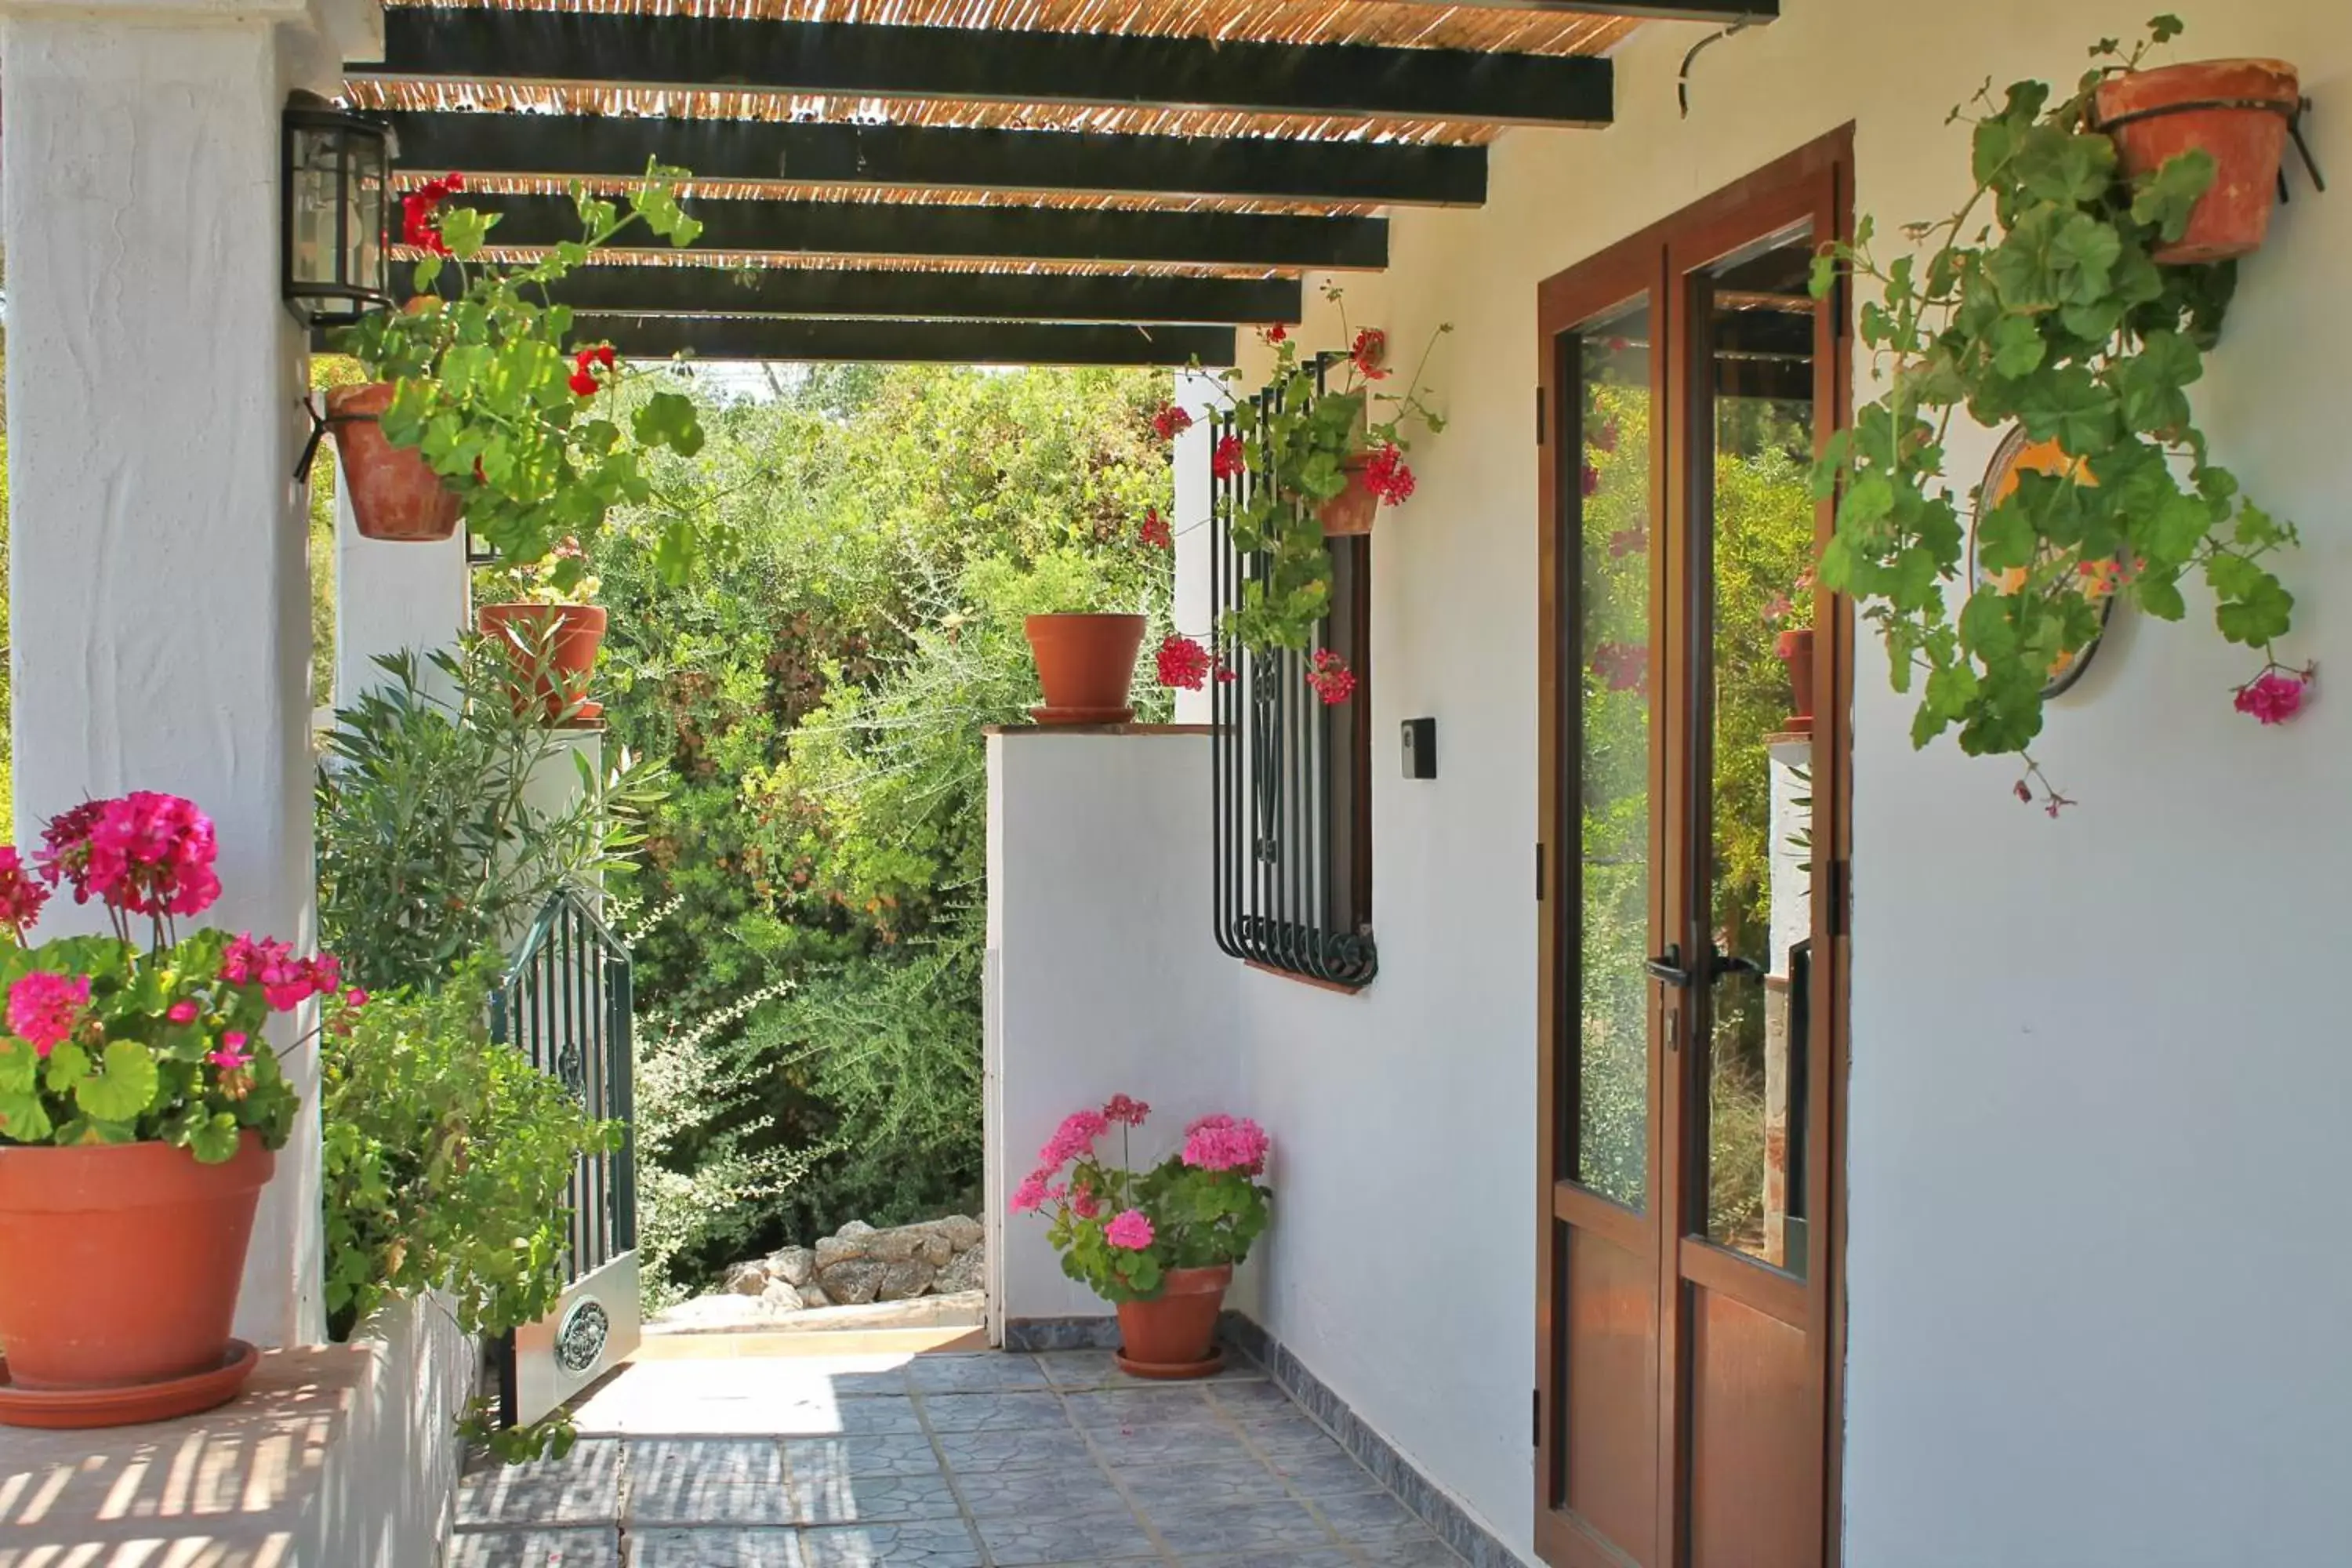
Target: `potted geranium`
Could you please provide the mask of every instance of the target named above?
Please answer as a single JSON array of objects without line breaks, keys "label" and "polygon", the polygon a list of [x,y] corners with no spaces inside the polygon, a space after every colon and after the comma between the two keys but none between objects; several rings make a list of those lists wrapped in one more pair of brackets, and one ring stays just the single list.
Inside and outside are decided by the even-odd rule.
[{"label": "potted geranium", "polygon": [[1785,665],[1790,686],[1790,710],[1786,731],[1794,734],[1811,734],[1814,721],[1814,636],[1813,620],[1815,588],[1813,574],[1807,570],[1785,594],[1776,595],[1765,607],[1765,620],[1775,630],[1774,655]]},{"label": "potted geranium", "polygon": [[[190,801],[143,791],[77,807],[51,819],[31,870],[13,847],[0,847],[0,992],[5,992],[6,1032],[0,1038],[0,1424],[47,1426],[112,1426],[192,1413],[233,1398],[257,1358],[229,1336],[257,1198],[294,1124],[299,1100],[264,1033],[269,1016],[339,992],[341,970],[331,955],[297,956],[289,943],[206,927],[181,936],[176,921],[204,912],[218,897],[214,826]],[[105,908],[112,933],[26,942],[53,887]]]},{"label": "potted geranium", "polygon": [[502,647],[514,664],[516,710],[521,714],[536,702],[549,723],[588,724],[601,716],[602,705],[586,698],[587,683],[609,621],[606,610],[593,603],[600,587],[576,539],[566,537],[543,560],[507,575],[519,597],[479,606],[478,629]]},{"label": "potted geranium", "polygon": [[[639,226],[676,247],[692,244],[701,226],[681,210],[677,192],[687,173],[649,163],[646,179],[619,204],[574,189],[582,237],[551,248],[529,266],[499,267],[479,262],[499,217],[446,202],[463,184],[454,174],[405,196],[404,242],[423,255],[413,273],[418,294],[404,310],[373,312],[344,335],[343,343],[361,362],[369,384],[333,390],[328,399],[361,532],[377,538],[447,538],[459,519],[511,566],[542,560],[560,539],[588,539],[614,506],[651,498],[644,448],[661,446],[691,457],[704,441],[692,400],[669,390],[634,399],[623,430],[620,388],[648,371],[631,371],[608,343],[572,342],[573,312],[548,300],[551,286]],[[675,520],[660,542],[664,570],[681,574],[693,552],[692,529]],[[447,298],[431,290],[450,279],[457,286]]]},{"label": "potted geranium", "polygon": [[[1211,1376],[1223,1363],[1214,1345],[1215,1328],[1234,1266],[1244,1260],[1268,1222],[1271,1190],[1262,1184],[1271,1142],[1255,1121],[1220,1114],[1201,1118],[1186,1128],[1181,1147],[1145,1172],[1129,1168],[1131,1136],[1150,1117],[1150,1106],[1121,1093],[1100,1108],[1071,1114],[1041,1151],[1039,1164],[1011,1198],[1014,1213],[1052,1212],[1050,1237],[1066,1272],[1115,1305],[1123,1342],[1116,1363],[1132,1375],[1166,1379]],[[1115,1126],[1121,1129],[1120,1162],[1113,1164],[1097,1148]]]}]

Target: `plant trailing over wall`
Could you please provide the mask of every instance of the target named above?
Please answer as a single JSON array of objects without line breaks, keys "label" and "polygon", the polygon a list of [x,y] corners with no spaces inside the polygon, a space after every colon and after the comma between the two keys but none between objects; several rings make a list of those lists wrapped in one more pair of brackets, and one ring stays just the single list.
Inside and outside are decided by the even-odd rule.
[{"label": "plant trailing over wall", "polygon": [[[2239,691],[2239,707],[2270,721],[2298,705],[2313,671],[2285,667],[2276,648],[2291,628],[2294,599],[2270,566],[2295,532],[2243,495],[2236,477],[2214,462],[2189,404],[2238,280],[2233,262],[2162,268],[2151,253],[2182,233],[2216,173],[2210,155],[2193,151],[2136,180],[2120,173],[2116,143],[2093,123],[2093,94],[2108,76],[2137,69],[2150,47],[2178,37],[2182,24],[2168,15],[2127,57],[2114,39],[2094,47],[2095,66],[2063,100],[2045,82],[2020,81],[1997,101],[1987,89],[1952,116],[1972,126],[1972,194],[1953,217],[1905,229],[1913,250],[1882,262],[1866,219],[1852,245],[1830,247],[1817,263],[1812,288],[1825,297],[1845,275],[1870,280],[1880,297],[1860,306],[1857,331],[1876,355],[1888,391],[1829,442],[1815,474],[1817,494],[1842,498],[1822,580],[1857,595],[1888,647],[1895,690],[1921,692],[1912,738],[1920,746],[1953,727],[1969,754],[2021,754],[2027,769],[2016,790],[2054,815],[2068,802],[2049,786],[2028,750],[2042,728],[2045,681],[2099,635],[2105,596],[2120,593],[2155,617],[2179,621],[2188,612],[2181,584],[2193,572],[2213,591],[2221,637],[2262,654],[2263,668]],[[1950,613],[1947,590],[1963,573],[1968,527],[1945,468],[1948,430],[1959,412],[1989,428],[2017,420],[2033,441],[2055,441],[2064,458],[2057,473],[2023,472],[2006,499],[1978,497],[1977,562],[1986,582]]]},{"label": "plant trailing over wall", "polygon": [[[486,958],[464,967],[437,993],[383,996],[336,1021],[321,1047],[325,1300],[331,1331],[341,1340],[390,1296],[444,1290],[459,1328],[469,1334],[499,1335],[546,1317],[562,1300],[569,1221],[564,1199],[579,1157],[618,1148],[623,1129],[587,1118],[564,1083],[489,1039],[486,1021],[491,965]],[[570,1446],[569,1423],[560,1420],[495,1436],[474,1422],[467,1426],[509,1459],[560,1453]]]},{"label": "plant trailing over wall", "polygon": [[[405,198],[404,239],[425,255],[415,268],[418,297],[404,310],[373,312],[347,333],[347,344],[373,378],[397,386],[380,421],[383,436],[396,447],[414,447],[463,500],[465,523],[512,565],[546,559],[561,539],[590,539],[614,506],[651,500],[646,450],[664,447],[691,457],[704,441],[694,403],[675,390],[629,398],[628,430],[622,429],[624,387],[654,373],[626,370],[609,344],[572,342],[573,312],[549,300],[549,289],[638,225],[677,247],[692,244],[702,226],[681,210],[677,193],[688,173],[649,163],[645,180],[620,205],[573,189],[582,233],[526,267],[478,266],[499,216],[445,203],[462,184],[457,174],[431,183]],[[674,580],[682,577],[696,555],[696,533],[687,519],[673,516],[661,531],[661,564]],[[576,554],[558,561],[556,587],[569,591],[583,569]],[[459,283],[453,298],[430,293],[446,268]]]},{"label": "plant trailing over wall", "polygon": [[580,784],[558,811],[533,803],[530,780],[568,748],[563,733],[545,728],[535,707],[516,708],[514,651],[488,638],[467,637],[456,651],[384,656],[376,661],[391,679],[337,713],[319,775],[316,799],[320,928],[337,950],[350,952],[352,977],[372,989],[436,986],[456,965],[509,939],[562,885],[626,877],[646,814],[667,795],[662,767],[624,751],[601,773],[574,752]]},{"label": "plant trailing over wall", "polygon": [[[1424,401],[1422,374],[1437,337],[1452,331],[1442,323],[1402,392],[1377,390],[1391,374],[1383,331],[1349,329],[1340,288],[1326,289],[1326,298],[1339,307],[1349,352],[1328,363],[1303,359],[1286,328],[1274,325],[1261,334],[1277,353],[1274,374],[1255,398],[1227,395],[1240,430],[1220,438],[1212,453],[1212,472],[1219,479],[1255,477],[1244,497],[1218,501],[1234,549],[1244,554],[1264,552],[1262,571],[1243,582],[1241,600],[1214,631],[1217,642],[1263,654],[1309,650],[1329,607],[1333,565],[1326,542],[1326,509],[1358,488],[1370,504],[1402,504],[1417,483],[1405,457],[1412,426],[1439,434],[1446,421]],[[1162,645],[1161,683],[1198,690],[1216,666],[1199,640],[1177,633]],[[1337,654],[1316,649],[1308,681],[1326,703],[1345,702],[1356,683]],[[1172,406],[1163,410],[1154,428],[1166,439],[1190,426],[1190,416]],[[1339,386],[1318,385],[1318,369],[1339,371]],[[1223,378],[1238,384],[1237,370]]]}]

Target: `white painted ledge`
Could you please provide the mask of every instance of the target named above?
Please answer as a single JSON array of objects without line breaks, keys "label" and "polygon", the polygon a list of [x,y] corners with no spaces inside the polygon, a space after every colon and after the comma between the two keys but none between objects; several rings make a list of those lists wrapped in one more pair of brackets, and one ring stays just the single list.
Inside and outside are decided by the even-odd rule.
[{"label": "white painted ledge", "polygon": [[243,1396],[225,1408],[177,1421],[96,1432],[46,1432],[0,1427],[0,1568],[65,1564],[79,1568],[414,1568],[436,1561],[447,1533],[460,1455],[453,1426],[473,1378],[476,1351],[436,1302],[398,1302],[380,1315],[373,1336],[343,1345],[268,1352]]}]

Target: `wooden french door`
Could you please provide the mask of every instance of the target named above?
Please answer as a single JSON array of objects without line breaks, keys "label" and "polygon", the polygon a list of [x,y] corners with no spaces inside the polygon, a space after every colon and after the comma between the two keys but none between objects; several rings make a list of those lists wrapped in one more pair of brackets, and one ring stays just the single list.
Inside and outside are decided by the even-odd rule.
[{"label": "wooden french door", "polygon": [[[1543,442],[1539,1340],[1538,1543],[1559,1568],[1816,1568],[1835,1559],[1843,1339],[1841,1269],[1850,609],[1815,587],[1811,568],[1832,516],[1810,488],[1809,461],[1843,416],[1849,394],[1840,301],[1813,301],[1807,282],[1818,247],[1846,232],[1851,142],[1843,132],[1546,283],[1541,289]],[[1808,663],[1818,716],[1801,719],[1785,656]]]}]

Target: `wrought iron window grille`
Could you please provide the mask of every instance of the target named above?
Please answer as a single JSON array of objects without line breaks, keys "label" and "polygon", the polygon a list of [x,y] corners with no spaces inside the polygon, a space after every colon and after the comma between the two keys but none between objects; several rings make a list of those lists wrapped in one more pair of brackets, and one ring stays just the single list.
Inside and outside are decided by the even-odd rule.
[{"label": "wrought iron window grille", "polygon": [[[1334,569],[1330,611],[1319,628],[1318,645],[1345,658],[1358,682],[1349,700],[1326,706],[1308,684],[1311,651],[1231,652],[1230,678],[1213,681],[1214,914],[1218,944],[1231,957],[1351,990],[1370,984],[1379,967],[1371,921],[1370,699],[1370,538],[1328,539]],[[1255,478],[1246,471],[1231,479],[1213,479],[1212,624],[1242,602],[1245,585],[1266,569],[1263,552],[1242,553],[1231,542],[1230,517],[1249,499]],[[1277,405],[1272,394],[1214,416],[1211,443],[1262,424]]]}]

